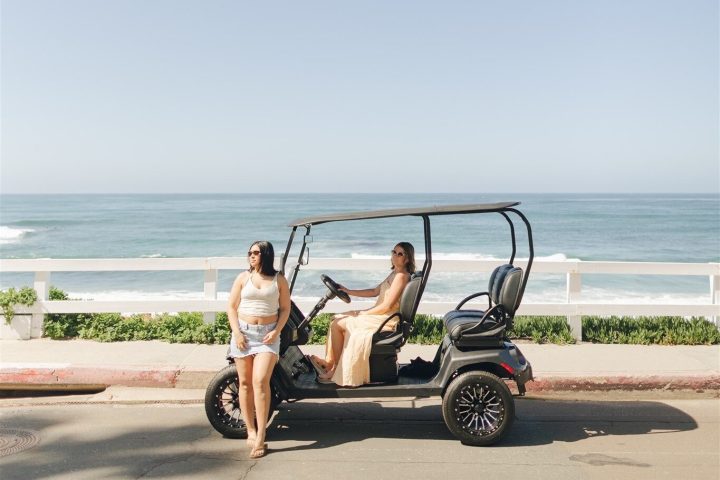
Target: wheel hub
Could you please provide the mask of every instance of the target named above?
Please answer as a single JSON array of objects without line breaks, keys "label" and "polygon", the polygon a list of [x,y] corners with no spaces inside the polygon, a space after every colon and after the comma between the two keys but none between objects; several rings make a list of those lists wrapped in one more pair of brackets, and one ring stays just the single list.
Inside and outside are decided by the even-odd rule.
[{"label": "wheel hub", "polygon": [[460,390],[455,407],[455,414],[456,420],[463,430],[474,435],[482,436],[490,434],[498,429],[503,420],[505,408],[502,399],[496,390],[490,388],[487,384],[478,383],[478,384],[467,385]]}]

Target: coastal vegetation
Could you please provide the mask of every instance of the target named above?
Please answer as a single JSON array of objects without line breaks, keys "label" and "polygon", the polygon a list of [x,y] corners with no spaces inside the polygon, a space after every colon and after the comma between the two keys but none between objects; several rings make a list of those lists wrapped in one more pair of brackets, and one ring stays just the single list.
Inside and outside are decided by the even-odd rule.
[{"label": "coastal vegetation", "polygon": [[10,324],[15,314],[14,306],[19,305],[32,306],[38,298],[36,292],[33,288],[27,287],[22,287],[19,291],[14,288],[0,291],[0,307],[6,323]]},{"label": "coastal vegetation", "polygon": [[[202,312],[185,312],[176,314],[139,314],[124,316],[119,313],[81,314],[48,314],[44,324],[44,336],[55,339],[81,338],[102,341],[158,340],[174,343],[224,344],[229,342],[230,332],[226,313],[217,313],[215,322],[204,324]],[[588,316],[582,318],[583,341],[599,343],[649,344],[672,345],[707,345],[720,343],[720,332],[714,324],[703,318],[663,317],[602,317]],[[564,316],[517,316],[509,333],[511,339],[521,339],[539,343],[572,344],[574,340]],[[415,328],[409,339],[409,343],[426,344],[439,344],[444,334],[442,319],[431,315],[418,314],[415,319]],[[309,343],[324,344],[332,314],[324,312],[312,321],[312,336]],[[67,293],[52,287],[49,294],[51,300],[68,300]]]},{"label": "coastal vegetation", "polygon": [[[127,316],[116,313],[82,314],[48,314],[44,322],[44,336],[53,339],[69,339],[76,338],[103,341],[159,340],[174,343],[224,344],[229,342],[230,332],[226,313],[217,313],[215,322],[204,324],[202,312],[182,312],[175,314],[138,314]],[[616,344],[703,345],[720,344],[720,332],[714,324],[701,317],[686,318],[677,316],[611,317],[585,316],[582,320],[583,341],[597,343]],[[531,341],[537,343],[569,344],[576,343],[564,316],[517,316],[508,334],[511,339]],[[419,344],[439,344],[444,334],[442,318],[418,313],[409,342]],[[14,317],[14,305],[32,305],[37,299],[36,291],[28,286],[18,290],[11,288],[0,292],[0,307],[7,323]],[[309,344],[324,344],[332,314],[325,313],[317,316],[312,323],[312,334]],[[50,300],[69,300],[67,293],[52,286],[49,293]]]}]

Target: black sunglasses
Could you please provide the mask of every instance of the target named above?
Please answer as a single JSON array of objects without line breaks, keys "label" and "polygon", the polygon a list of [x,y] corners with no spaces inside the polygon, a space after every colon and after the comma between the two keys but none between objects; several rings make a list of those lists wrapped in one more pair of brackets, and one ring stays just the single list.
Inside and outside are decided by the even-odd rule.
[{"label": "black sunglasses", "polygon": [[405,255],[404,252],[400,251],[401,252],[395,252],[397,251],[393,250],[391,251],[392,255],[402,257]]},{"label": "black sunglasses", "polygon": [[249,256],[257,256],[261,255],[261,253],[258,249],[258,251],[248,251],[247,254]]}]

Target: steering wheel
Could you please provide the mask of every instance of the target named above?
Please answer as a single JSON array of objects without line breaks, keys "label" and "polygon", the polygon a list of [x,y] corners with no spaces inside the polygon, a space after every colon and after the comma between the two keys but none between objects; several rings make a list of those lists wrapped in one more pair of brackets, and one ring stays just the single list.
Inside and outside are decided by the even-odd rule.
[{"label": "steering wheel", "polygon": [[334,296],[338,297],[341,300],[346,303],[350,303],[351,301],[350,296],[344,291],[340,290],[340,285],[338,284],[327,275],[321,274],[321,280]]}]

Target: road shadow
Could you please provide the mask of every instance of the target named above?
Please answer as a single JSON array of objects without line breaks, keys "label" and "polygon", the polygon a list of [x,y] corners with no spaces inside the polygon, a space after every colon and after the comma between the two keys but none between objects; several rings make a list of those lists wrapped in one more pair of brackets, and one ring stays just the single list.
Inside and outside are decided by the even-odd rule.
[{"label": "road shadow", "polygon": [[[307,401],[283,405],[281,410],[275,415],[269,428],[268,439],[274,441],[288,440],[311,443],[279,450],[298,450],[326,448],[372,438],[420,439],[433,440],[456,440],[444,424],[439,403],[422,405],[424,399],[407,406],[402,404],[387,406],[389,402],[331,402],[315,403]],[[556,442],[575,442],[597,436],[666,434],[697,429],[697,422],[686,413],[662,402],[650,401],[586,401],[517,399],[516,404],[516,417],[512,426],[493,448],[546,445]]]},{"label": "road shadow", "polygon": [[[35,447],[0,457],[0,469],[3,479],[92,478],[169,478],[179,476],[206,478],[238,478],[253,468],[244,440],[227,440],[210,427],[202,406],[178,407],[148,404],[128,406],[123,405],[7,408],[0,411],[0,431],[22,430],[36,433],[40,439]],[[321,402],[306,401],[282,405],[270,424],[267,437],[273,455],[285,452],[326,449],[371,439],[419,440],[433,443],[432,450],[463,448],[445,426],[438,399],[386,399],[385,401]],[[662,402],[650,401],[582,401],[517,399],[516,421],[500,442],[490,448],[539,446],[559,442],[575,442],[602,435],[665,435],[697,429],[697,422],[686,413]],[[409,445],[397,441],[398,448]],[[592,461],[609,461],[593,457]]]},{"label": "road shadow", "polygon": [[669,434],[697,429],[698,425],[694,418],[683,411],[665,403],[657,401],[590,401],[519,399],[516,403],[516,421],[499,446],[530,446],[550,444],[554,442],[575,442],[598,436],[644,435]]},{"label": "road shadow", "polygon": [[201,408],[159,408],[151,406],[64,406],[51,413],[49,407],[26,409],[20,414],[7,409],[0,412],[0,447],[25,444],[29,435],[37,437],[37,444],[27,449],[17,448],[10,452],[0,448],[0,477],[4,480],[67,478],[174,478],[185,475],[198,478],[214,477],[227,478],[228,467],[241,476],[251,468],[246,451],[239,449],[237,443],[226,441],[210,427]]}]

